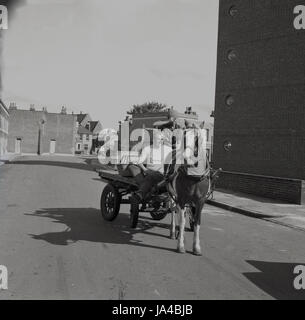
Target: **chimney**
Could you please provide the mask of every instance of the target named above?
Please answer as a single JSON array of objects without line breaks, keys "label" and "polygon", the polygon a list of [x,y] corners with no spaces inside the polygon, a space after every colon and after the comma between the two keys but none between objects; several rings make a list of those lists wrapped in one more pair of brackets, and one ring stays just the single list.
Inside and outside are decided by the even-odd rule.
[{"label": "chimney", "polygon": [[9,110],[17,110],[17,106],[15,102],[11,102],[9,106]]},{"label": "chimney", "polygon": [[186,107],[185,115],[186,114],[192,114],[192,107]]},{"label": "chimney", "polygon": [[63,107],[62,105],[61,114],[67,114],[67,109],[64,105]]}]

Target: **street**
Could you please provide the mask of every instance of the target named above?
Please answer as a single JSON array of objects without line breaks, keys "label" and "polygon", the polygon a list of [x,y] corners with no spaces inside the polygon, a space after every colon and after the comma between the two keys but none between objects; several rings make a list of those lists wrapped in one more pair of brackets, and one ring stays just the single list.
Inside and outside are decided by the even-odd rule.
[{"label": "street", "polygon": [[197,257],[191,254],[192,244],[192,232],[186,232],[186,245],[187,253],[183,255],[176,253],[176,240],[169,240],[169,216],[161,221],[153,221],[148,214],[142,214],[137,230],[129,229],[129,205],[123,205],[117,219],[113,222],[107,222],[102,219],[99,207],[100,195],[104,185],[99,178],[81,158],[57,156],[47,157],[23,156],[14,162],[2,165],[0,169],[0,265],[5,265],[9,271],[8,290],[0,290],[0,299],[210,299],[275,299],[298,298],[300,293],[293,289],[293,266],[297,264],[305,264],[304,249],[305,233],[265,221],[244,216],[207,205],[204,210],[201,231],[203,257]]}]

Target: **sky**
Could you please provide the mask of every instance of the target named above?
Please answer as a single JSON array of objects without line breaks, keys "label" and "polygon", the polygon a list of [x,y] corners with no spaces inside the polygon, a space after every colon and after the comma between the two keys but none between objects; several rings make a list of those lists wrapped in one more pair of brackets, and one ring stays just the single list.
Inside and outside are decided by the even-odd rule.
[{"label": "sky", "polygon": [[210,121],[209,115],[214,108],[218,17],[218,1],[214,0],[27,0],[25,4],[16,8],[13,19],[9,20],[9,28],[5,31],[2,64],[4,69],[2,73],[3,87],[2,98],[7,105],[11,102],[16,102],[18,106],[27,109],[32,102],[38,109],[44,106],[51,112],[59,111],[64,104],[69,111],[89,113],[94,120],[100,120],[104,127],[117,128],[119,120],[124,119],[126,114],[133,104],[139,104],[149,101],[158,101],[174,107],[181,112],[188,106],[192,106],[203,120]]}]

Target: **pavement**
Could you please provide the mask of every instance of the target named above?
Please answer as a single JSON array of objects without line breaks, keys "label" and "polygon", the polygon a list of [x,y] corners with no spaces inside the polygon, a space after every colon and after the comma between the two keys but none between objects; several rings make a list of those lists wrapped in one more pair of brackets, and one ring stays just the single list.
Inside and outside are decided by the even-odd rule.
[{"label": "pavement", "polygon": [[0,155],[0,166],[4,164],[5,162],[9,161],[13,161],[14,159],[18,158],[18,155],[11,153],[7,153],[3,155]]},{"label": "pavement", "polygon": [[236,192],[232,192],[223,190],[215,190],[212,199],[208,201],[209,204],[231,211],[251,217],[261,219],[303,231],[305,232],[305,205],[298,205],[290,204],[279,201]]},{"label": "pavement", "polygon": [[191,254],[193,233],[186,232],[186,254],[178,254],[176,250],[177,242],[169,238],[170,217],[155,222],[148,214],[141,214],[137,230],[129,228],[129,205],[122,205],[116,221],[104,222],[100,212],[100,196],[105,185],[84,159],[78,157],[34,156],[23,156],[0,167],[0,264],[9,268],[8,290],[0,290],[0,299],[133,299],[189,300],[208,299],[305,299],[304,291],[295,290],[293,284],[295,276],[293,272],[296,265],[305,265],[304,249],[305,233],[263,220],[252,218],[209,205],[204,208],[200,236],[203,254],[200,258]]}]

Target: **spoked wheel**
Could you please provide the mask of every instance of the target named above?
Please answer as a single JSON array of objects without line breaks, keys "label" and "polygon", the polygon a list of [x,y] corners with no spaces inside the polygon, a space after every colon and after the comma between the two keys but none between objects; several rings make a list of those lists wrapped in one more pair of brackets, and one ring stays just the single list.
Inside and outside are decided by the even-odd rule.
[{"label": "spoked wheel", "polygon": [[101,212],[104,219],[108,221],[113,221],[117,216],[120,210],[121,197],[118,191],[113,185],[109,184],[107,184],[102,193],[100,202]]},{"label": "spoked wheel", "polygon": [[159,204],[155,206],[153,211],[150,211],[150,214],[153,219],[157,221],[159,221],[165,218],[168,213],[170,212],[171,202],[169,201],[164,201],[164,202]]},{"label": "spoked wheel", "polygon": [[150,214],[153,219],[154,220],[159,221],[165,218],[168,213],[167,211],[163,210],[161,211],[151,211]]},{"label": "spoked wheel", "polygon": [[192,231],[193,233],[194,229],[194,221],[193,217],[195,213],[196,208],[192,207],[188,207],[190,206],[186,207],[186,213],[188,217],[190,226],[190,231]]},{"label": "spoked wheel", "polygon": [[163,205],[159,205],[159,206],[155,208],[155,210],[150,212],[151,217],[155,220],[158,221],[159,221],[165,218],[166,216],[170,211],[170,202],[164,202]]},{"label": "spoked wheel", "polygon": [[131,202],[130,211],[130,222],[131,228],[136,228],[137,226],[139,214],[139,205],[136,203]]}]

